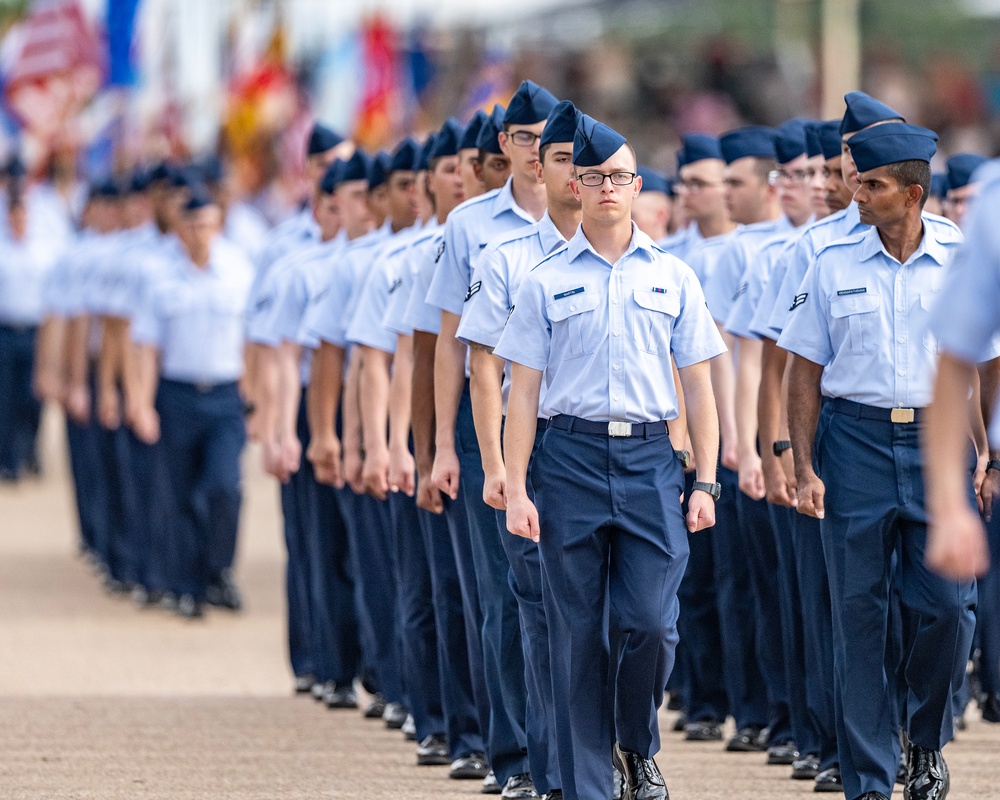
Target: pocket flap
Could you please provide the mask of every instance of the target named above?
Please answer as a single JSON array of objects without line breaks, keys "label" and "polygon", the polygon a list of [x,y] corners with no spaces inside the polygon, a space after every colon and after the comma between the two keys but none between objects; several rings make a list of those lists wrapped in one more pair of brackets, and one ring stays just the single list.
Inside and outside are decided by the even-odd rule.
[{"label": "pocket flap", "polygon": [[637,288],[634,292],[634,298],[637,304],[643,308],[664,313],[675,317],[679,316],[680,308],[680,300],[678,295],[671,294],[646,290],[638,290]]},{"label": "pocket flap", "polygon": [[832,318],[842,318],[857,314],[870,313],[878,310],[880,303],[880,294],[864,294],[838,298],[831,301],[830,310]]},{"label": "pocket flap", "polygon": [[558,299],[550,299],[546,305],[546,313],[550,321],[555,322],[564,320],[576,314],[594,310],[599,304],[598,294],[585,288],[582,292],[571,293],[573,289],[554,293],[561,295]]}]

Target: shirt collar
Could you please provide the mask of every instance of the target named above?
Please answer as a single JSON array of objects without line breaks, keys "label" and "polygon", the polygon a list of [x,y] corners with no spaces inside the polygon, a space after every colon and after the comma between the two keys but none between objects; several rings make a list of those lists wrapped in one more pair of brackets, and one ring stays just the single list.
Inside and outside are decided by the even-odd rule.
[{"label": "shirt collar", "polygon": [[565,239],[550,218],[547,210],[537,224],[538,235],[542,246],[543,252],[547,255],[551,253],[558,247],[565,243]]},{"label": "shirt collar", "polygon": [[[944,266],[948,260],[948,250],[936,237],[928,225],[924,222],[922,239],[918,247],[907,261],[908,264],[913,263],[922,256],[926,255],[940,266]],[[872,225],[865,234],[860,243],[859,261],[865,261],[879,254],[883,254],[887,260],[898,263],[886,250],[876,227]]]},{"label": "shirt collar", "polygon": [[[603,263],[608,263],[603,257],[597,254],[584,234],[581,223],[574,235],[567,244],[567,256],[570,261],[574,261],[581,254],[587,250]],[[623,258],[637,251],[643,251],[650,257],[656,249],[655,243],[632,222],[632,238],[628,247],[622,257]]]},{"label": "shirt collar", "polygon": [[537,223],[534,218],[518,205],[514,197],[512,188],[513,176],[510,176],[493,200],[493,212],[492,216],[495,218],[499,216],[504,212],[511,211],[532,224]]}]

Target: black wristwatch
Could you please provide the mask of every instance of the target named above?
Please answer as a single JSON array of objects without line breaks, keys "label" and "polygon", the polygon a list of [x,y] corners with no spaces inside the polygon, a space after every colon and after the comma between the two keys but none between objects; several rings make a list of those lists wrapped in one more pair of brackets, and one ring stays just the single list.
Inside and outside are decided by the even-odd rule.
[{"label": "black wristwatch", "polygon": [[776,457],[780,457],[785,451],[792,449],[792,442],[789,440],[778,440],[774,442],[772,447],[773,453]]},{"label": "black wristwatch", "polygon": [[674,452],[684,470],[690,469],[691,464],[691,456],[689,450],[674,450]]},{"label": "black wristwatch", "polygon": [[1000,460],[988,460],[986,468],[986,472],[993,470],[1000,471]]},{"label": "black wristwatch", "polygon": [[703,491],[711,495],[717,502],[721,496],[721,484],[717,482],[713,483],[699,481],[695,481],[692,486],[692,491]]}]

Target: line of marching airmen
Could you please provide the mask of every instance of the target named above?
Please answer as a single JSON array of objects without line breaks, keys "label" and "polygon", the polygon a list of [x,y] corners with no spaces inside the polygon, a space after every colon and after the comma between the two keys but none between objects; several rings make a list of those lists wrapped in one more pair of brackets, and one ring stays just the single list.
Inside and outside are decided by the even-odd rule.
[{"label": "line of marching airmen", "polygon": [[[270,230],[248,206],[233,201],[219,163],[166,164],[90,188],[76,234],[33,223],[42,205],[11,176],[0,259],[0,463],[5,481],[39,468],[34,442],[41,399],[63,405],[84,549],[113,590],[199,618],[206,604],[239,610],[242,601],[232,573],[241,501],[239,457],[248,435],[260,442],[265,470],[279,480],[287,561],[288,652],[296,689],[336,709],[359,707],[358,682],[371,698],[362,712],[417,742],[416,760],[506,798],[666,799],[657,713],[667,691],[686,741],[719,741],[726,752],[757,752],[812,790],[882,800],[901,782],[908,800],[941,799],[950,779],[941,751],[975,699],[985,721],[1000,722],[1000,583],[991,571],[977,585],[967,570],[947,579],[925,566],[928,520],[920,442],[948,315],[933,308],[946,291],[967,205],[994,173],[981,156],[953,155],[942,181],[930,174],[937,137],[861,91],[847,94],[844,118],[683,136],[675,180],[641,166],[625,137],[526,80],[507,105],[371,156],[317,123],[306,156],[313,194],[301,212]],[[1000,455],[986,440],[995,402],[1000,345],[984,324],[952,344],[973,380],[950,399],[951,435],[974,445],[942,459],[964,471],[947,500],[981,512],[998,547],[992,505],[1000,490]]]}]

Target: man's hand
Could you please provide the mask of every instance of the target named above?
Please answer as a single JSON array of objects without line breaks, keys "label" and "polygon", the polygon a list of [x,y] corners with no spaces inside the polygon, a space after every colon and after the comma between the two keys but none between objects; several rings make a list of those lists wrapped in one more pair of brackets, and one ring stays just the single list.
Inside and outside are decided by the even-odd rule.
[{"label": "man's hand", "polygon": [[727,442],[723,442],[721,450],[721,464],[725,467],[736,472],[739,468],[739,460],[738,449],[735,443],[731,444]]},{"label": "man's hand", "polygon": [[435,454],[432,475],[432,481],[437,488],[453,500],[457,498],[459,486],[460,470],[459,462],[455,451],[438,448]]},{"label": "man's hand", "polygon": [[506,471],[502,470],[498,473],[487,473],[485,477],[483,493],[483,499],[485,503],[491,507],[501,511],[506,510],[507,506],[506,489]]},{"label": "man's hand", "polygon": [[978,500],[982,514],[986,522],[991,522],[994,504],[1000,499],[1000,471],[994,470],[990,470],[985,473],[984,478],[978,490]]},{"label": "man's hand", "polygon": [[90,393],[88,389],[85,385],[75,385],[70,387],[66,399],[66,412],[73,421],[80,425],[86,425],[90,417]]},{"label": "man's hand", "polygon": [[288,483],[290,476],[283,459],[281,445],[277,438],[270,437],[262,443],[263,466],[266,473],[276,478],[282,483]]},{"label": "man's hand", "polygon": [[539,520],[537,510],[533,502],[529,500],[526,494],[521,493],[512,498],[508,498],[506,519],[508,531],[515,535],[530,539],[537,543],[540,539]]},{"label": "man's hand", "polygon": [[306,456],[312,465],[318,482],[340,489],[344,486],[343,468],[341,458],[341,443],[336,436],[325,437],[318,436],[311,439]]},{"label": "man's hand", "polygon": [[156,410],[152,407],[140,406],[137,412],[133,427],[133,430],[137,438],[142,442],[148,445],[152,445],[158,442],[161,434],[160,425],[160,419]]},{"label": "man's hand", "polygon": [[402,492],[407,496],[412,498],[415,494],[415,460],[408,448],[397,447],[390,449],[389,480],[389,490],[393,492]]},{"label": "man's hand", "polygon": [[298,472],[301,465],[302,453],[302,446],[298,436],[293,434],[282,438],[280,446],[280,457],[282,468],[290,476]]},{"label": "man's hand", "polygon": [[121,411],[119,397],[116,390],[99,392],[98,415],[100,423],[106,430],[114,430],[121,426]]},{"label": "man's hand", "polygon": [[963,506],[933,516],[928,528],[928,537],[926,555],[927,566],[944,577],[956,581],[967,581],[984,574],[989,568],[989,552],[985,530],[980,518],[967,506]]},{"label": "man's hand", "polygon": [[360,494],[364,492],[364,485],[362,477],[363,473],[363,462],[362,455],[359,449],[355,447],[348,447],[344,449],[343,460],[343,466],[344,480],[356,494]]},{"label": "man's hand", "polygon": [[366,451],[362,467],[362,482],[364,486],[364,490],[379,500],[387,499],[389,488],[389,480],[390,458],[388,450],[384,445]]},{"label": "man's hand", "polygon": [[776,505],[795,508],[796,503],[796,493],[794,487],[789,483],[784,468],[777,457],[768,457],[762,460],[762,470],[767,502]]},{"label": "man's hand", "polygon": [[797,509],[800,513],[820,519],[824,519],[825,507],[824,509],[825,487],[823,482],[813,470],[809,469],[798,478],[797,496],[798,500]]},{"label": "man's hand", "polygon": [[416,503],[418,507],[435,514],[443,513],[444,506],[442,497],[440,492],[431,479],[431,468],[417,470],[417,480]]},{"label": "man's hand", "polygon": [[688,500],[688,511],[686,519],[688,530],[692,533],[715,526],[715,499],[705,491],[698,490],[692,492]]},{"label": "man's hand", "polygon": [[753,500],[763,499],[765,495],[765,483],[762,469],[761,458],[755,453],[748,453],[741,458],[738,465],[738,471],[739,489]]}]

